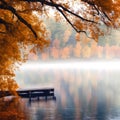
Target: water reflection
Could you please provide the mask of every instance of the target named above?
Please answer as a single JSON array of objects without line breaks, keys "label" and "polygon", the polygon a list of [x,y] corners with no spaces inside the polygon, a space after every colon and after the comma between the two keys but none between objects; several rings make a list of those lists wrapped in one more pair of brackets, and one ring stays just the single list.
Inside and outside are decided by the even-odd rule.
[{"label": "water reflection", "polygon": [[26,104],[24,100],[23,102],[20,98],[16,97],[3,97],[5,98],[0,98],[0,120],[28,120],[29,118],[29,114],[27,114],[27,112],[28,108],[26,108]]},{"label": "water reflection", "polygon": [[79,69],[75,70],[76,69],[67,70],[69,69],[63,70],[64,69],[58,70],[51,69],[47,70],[30,70],[19,72],[17,72],[16,80],[17,80],[21,87],[34,87],[47,86],[51,86],[55,88],[55,93],[57,100],[58,101],[54,101],[50,100],[46,102],[47,101],[34,101],[27,107],[31,110],[27,113],[31,115],[31,120],[84,120],[119,120],[120,118],[120,79],[119,81],[120,75],[120,71],[104,70],[83,70]]}]

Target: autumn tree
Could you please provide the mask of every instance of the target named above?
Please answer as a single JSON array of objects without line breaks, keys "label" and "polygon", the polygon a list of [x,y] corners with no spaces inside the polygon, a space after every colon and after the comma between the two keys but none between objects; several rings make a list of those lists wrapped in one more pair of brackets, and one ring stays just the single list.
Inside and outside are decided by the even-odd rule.
[{"label": "autumn tree", "polygon": [[[45,25],[42,20],[43,17],[48,17],[53,16],[57,21],[61,20],[65,21],[77,32],[86,34],[86,36],[97,41],[98,41],[98,36],[103,35],[109,31],[108,27],[109,28],[119,28],[120,24],[119,14],[120,10],[120,0],[63,0],[10,0],[0,0],[0,90],[8,89],[13,90],[17,88],[17,86],[14,80],[14,71],[16,68],[18,63],[22,63],[22,62],[26,61],[29,51],[35,52],[36,50],[40,50],[48,46],[50,42],[49,41],[48,32],[45,27]],[[106,26],[106,30],[101,27],[102,26]]]}]

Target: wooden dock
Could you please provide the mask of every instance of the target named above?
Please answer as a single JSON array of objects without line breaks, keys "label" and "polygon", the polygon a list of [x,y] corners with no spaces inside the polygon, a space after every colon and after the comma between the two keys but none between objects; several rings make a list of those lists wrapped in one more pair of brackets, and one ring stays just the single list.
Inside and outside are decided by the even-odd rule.
[{"label": "wooden dock", "polygon": [[[50,97],[53,97],[51,98],[55,99],[54,90],[54,88],[43,88],[41,89],[21,89],[16,91],[16,92],[20,97],[25,98],[29,98],[29,102],[30,100],[31,102],[32,98],[37,98],[39,101],[40,97],[44,97],[46,100]],[[13,95],[8,91],[0,91],[0,97],[9,96]]]}]

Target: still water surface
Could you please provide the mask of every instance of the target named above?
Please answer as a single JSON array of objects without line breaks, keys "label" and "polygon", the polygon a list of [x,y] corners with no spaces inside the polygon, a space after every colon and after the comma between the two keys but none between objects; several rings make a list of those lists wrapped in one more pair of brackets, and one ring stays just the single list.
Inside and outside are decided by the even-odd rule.
[{"label": "still water surface", "polygon": [[55,90],[56,101],[54,100],[47,100],[49,101],[42,100],[38,101],[34,99],[30,104],[26,99],[26,104],[28,109],[27,114],[29,115],[30,119],[31,120],[120,120],[120,71],[118,70],[94,70],[68,69],[62,70],[64,69],[44,69],[40,70],[36,69],[32,70],[33,69],[24,71],[20,72],[17,72],[16,80],[17,80],[21,88],[33,88],[44,87],[48,86],[49,87],[53,87]]}]

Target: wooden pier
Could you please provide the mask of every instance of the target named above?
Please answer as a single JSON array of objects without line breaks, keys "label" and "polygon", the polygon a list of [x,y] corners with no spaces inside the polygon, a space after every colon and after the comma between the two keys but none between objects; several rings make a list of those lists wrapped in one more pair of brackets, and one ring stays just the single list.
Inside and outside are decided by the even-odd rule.
[{"label": "wooden pier", "polygon": [[[54,88],[43,88],[41,89],[21,89],[16,91],[16,92],[20,97],[25,98],[29,98],[29,102],[30,100],[31,102],[32,98],[37,98],[39,101],[40,97],[44,97],[46,101],[49,97],[53,97],[51,98],[55,99],[54,90]],[[9,96],[13,95],[10,93],[12,92],[7,91],[0,91],[0,97]]]}]

